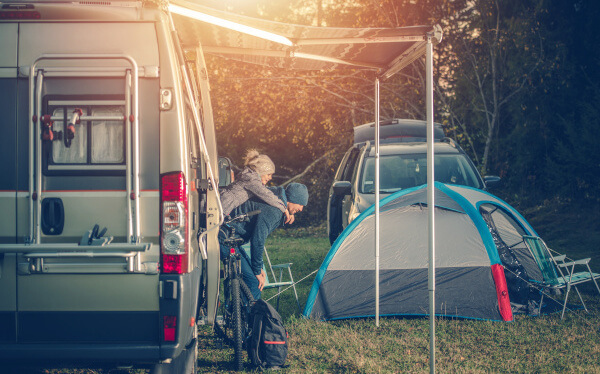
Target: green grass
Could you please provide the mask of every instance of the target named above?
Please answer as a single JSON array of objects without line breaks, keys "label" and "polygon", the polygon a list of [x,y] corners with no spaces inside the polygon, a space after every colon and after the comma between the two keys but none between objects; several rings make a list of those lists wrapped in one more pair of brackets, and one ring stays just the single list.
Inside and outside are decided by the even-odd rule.
[{"label": "green grass", "polygon": [[[443,319],[436,319],[436,368],[438,373],[600,373],[600,298],[588,287],[584,295],[590,312],[567,313],[564,320],[560,320],[560,314],[538,317],[518,316],[511,323],[483,321]],[[282,293],[280,311],[290,335],[288,358],[289,367],[279,372],[286,373],[425,373],[429,371],[429,319],[382,318],[377,328],[373,319],[321,322],[302,319],[299,314],[291,289]],[[600,221],[594,220],[596,210],[593,206],[582,210],[549,201],[542,206],[522,212],[549,245],[575,258],[591,257],[596,270],[600,270]],[[299,280],[308,275],[320,266],[330,247],[324,227],[276,231],[268,240],[267,247],[273,263],[291,262],[295,279]],[[220,344],[211,327],[204,326],[199,329],[199,373],[231,372],[232,350]],[[315,273],[297,285],[301,306],[304,306],[314,278]],[[96,374],[97,371],[83,370],[44,371],[51,374]],[[263,298],[267,299],[274,295],[274,291],[263,292]]]},{"label": "green grass", "polygon": [[[510,323],[501,322],[443,319],[436,319],[436,370],[440,373],[600,373],[600,297],[587,291],[584,295],[590,314],[580,311],[567,313],[564,320],[560,321],[560,314],[538,317],[518,316]],[[429,320],[422,318],[407,319],[397,318],[382,318],[377,328],[373,319],[321,322],[303,319],[299,315],[291,289],[282,294],[280,311],[290,335],[287,373],[425,373],[429,371]],[[591,219],[596,209],[585,212],[552,202],[522,213],[549,245],[575,258],[591,257],[596,269],[600,269],[600,223]],[[330,246],[324,228],[276,231],[269,240],[267,246],[273,263],[292,262],[294,277],[298,280],[318,269]],[[228,372],[232,353],[230,349],[216,345],[214,335],[209,327],[202,327],[200,341],[201,373]],[[305,303],[315,275],[313,274],[297,286],[302,308]],[[268,299],[274,292],[263,292],[263,298]],[[578,303],[574,297],[571,302]]]}]

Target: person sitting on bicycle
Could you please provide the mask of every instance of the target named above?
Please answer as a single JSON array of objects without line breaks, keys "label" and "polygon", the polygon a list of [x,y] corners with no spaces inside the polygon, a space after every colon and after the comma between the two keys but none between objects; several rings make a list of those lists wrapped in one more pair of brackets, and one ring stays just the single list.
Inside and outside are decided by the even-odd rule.
[{"label": "person sitting on bicycle", "polygon": [[[250,289],[255,300],[259,299],[266,280],[266,275],[262,269],[263,265],[263,249],[267,238],[272,231],[284,224],[284,215],[282,211],[257,199],[250,199],[235,209],[229,214],[233,217],[253,211],[260,210],[259,214],[251,217],[248,221],[231,223],[235,228],[235,233],[246,243],[250,242],[250,258],[241,250],[241,268],[243,280]],[[290,215],[301,212],[308,202],[309,193],[306,186],[299,183],[290,183],[286,188],[280,187],[274,187],[270,189],[285,203]],[[224,244],[226,236],[222,230],[219,234],[219,241],[221,249],[221,258],[225,259],[229,254],[229,246]]]}]

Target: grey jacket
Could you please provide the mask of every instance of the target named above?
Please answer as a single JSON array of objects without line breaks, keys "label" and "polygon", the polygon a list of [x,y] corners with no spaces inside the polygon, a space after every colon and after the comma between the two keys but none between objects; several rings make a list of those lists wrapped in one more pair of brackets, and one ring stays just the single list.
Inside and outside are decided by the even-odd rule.
[{"label": "grey jacket", "polygon": [[259,173],[248,167],[245,167],[238,175],[234,182],[224,188],[220,195],[224,215],[230,214],[233,209],[239,206],[251,198],[255,197],[276,208],[284,212],[287,206],[271,191],[267,187],[263,185]]}]

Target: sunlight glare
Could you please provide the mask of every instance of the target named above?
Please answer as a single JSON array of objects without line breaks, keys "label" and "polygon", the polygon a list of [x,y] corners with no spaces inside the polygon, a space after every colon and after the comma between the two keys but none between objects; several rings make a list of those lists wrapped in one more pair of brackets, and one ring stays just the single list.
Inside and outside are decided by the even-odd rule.
[{"label": "sunlight glare", "polygon": [[271,41],[288,46],[292,46],[293,44],[289,39],[283,36],[272,33],[226,20],[203,13],[179,6],[173,4],[169,4],[168,8],[173,13],[205,22],[237,31]]}]

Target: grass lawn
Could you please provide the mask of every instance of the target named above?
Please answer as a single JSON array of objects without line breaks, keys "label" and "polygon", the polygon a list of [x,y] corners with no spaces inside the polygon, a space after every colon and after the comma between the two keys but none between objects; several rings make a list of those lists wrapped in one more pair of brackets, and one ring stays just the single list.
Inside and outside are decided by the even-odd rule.
[{"label": "grass lawn", "polygon": [[[586,286],[585,300],[590,312],[567,313],[561,322],[559,313],[541,317],[516,316],[515,321],[510,323],[483,321],[440,319],[436,320],[436,370],[441,373],[533,373],[600,373],[600,297],[591,293],[592,289]],[[280,372],[291,373],[422,373],[429,371],[429,319],[381,318],[380,327],[376,327],[373,319],[320,322],[302,319],[299,315],[291,289],[282,294],[280,311],[290,335],[288,358],[289,367]],[[583,220],[584,213],[574,213],[568,208],[563,212],[550,203],[523,213],[549,245],[575,258],[591,257],[596,271],[600,271],[600,223]],[[316,229],[281,230],[273,234],[267,244],[272,263],[291,262],[295,279],[299,280],[318,268],[330,247],[323,227]],[[200,332],[200,373],[229,372],[232,350],[219,345],[210,327],[201,327]],[[304,307],[314,277],[314,273],[297,286],[301,305]],[[268,300],[275,292],[270,290],[262,294]],[[579,300],[571,297],[573,304]]]},{"label": "grass lawn", "polygon": [[[436,324],[436,368],[439,373],[600,373],[600,298],[587,286],[585,296],[590,312],[567,313],[564,320],[560,321],[560,314],[538,317],[517,316],[511,323],[467,320],[437,319]],[[279,372],[289,373],[429,373],[429,319],[382,318],[377,328],[373,319],[320,322],[301,319],[291,289],[282,294],[280,311],[290,335],[288,358],[289,367]],[[592,257],[592,269],[600,272],[600,221],[589,218],[596,216],[597,210],[592,207],[582,210],[549,202],[541,207],[522,212],[549,245],[575,258]],[[269,239],[267,246],[273,264],[291,261],[295,279],[300,280],[318,268],[330,248],[324,227],[276,231]],[[199,329],[199,373],[230,372],[233,351],[216,340],[212,327],[204,326]],[[297,286],[302,308],[305,303],[316,274],[312,274]],[[48,374],[98,374],[94,369],[69,369],[41,371]],[[275,292],[271,290],[262,294],[268,300]],[[131,373],[139,374],[144,370],[132,370]]]}]

